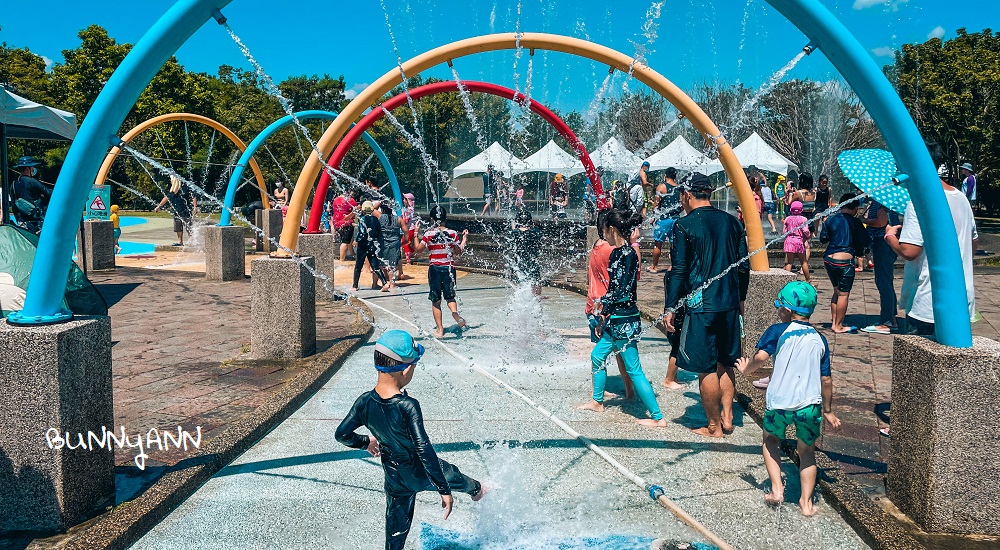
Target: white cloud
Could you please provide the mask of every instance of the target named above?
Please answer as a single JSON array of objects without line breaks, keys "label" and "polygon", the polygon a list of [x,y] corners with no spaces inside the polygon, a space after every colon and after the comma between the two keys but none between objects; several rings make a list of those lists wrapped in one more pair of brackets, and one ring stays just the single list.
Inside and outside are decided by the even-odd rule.
[{"label": "white cloud", "polygon": [[43,55],[41,57],[45,63],[45,68],[46,72],[51,71],[53,64],[53,60]]},{"label": "white cloud", "polygon": [[872,51],[876,56],[881,57],[894,57],[894,49],[888,46],[884,46],[882,47],[874,48]]},{"label": "white cloud", "polygon": [[938,26],[932,30],[928,35],[928,39],[938,38],[942,38],[946,31],[942,26]]},{"label": "white cloud", "polygon": [[347,89],[344,93],[346,99],[351,100],[355,98],[358,94],[369,86],[369,83],[358,83]]},{"label": "white cloud", "polygon": [[893,11],[897,11],[900,5],[908,2],[910,0],[855,0],[853,7],[854,10],[860,10],[883,4],[888,4],[889,9]]}]

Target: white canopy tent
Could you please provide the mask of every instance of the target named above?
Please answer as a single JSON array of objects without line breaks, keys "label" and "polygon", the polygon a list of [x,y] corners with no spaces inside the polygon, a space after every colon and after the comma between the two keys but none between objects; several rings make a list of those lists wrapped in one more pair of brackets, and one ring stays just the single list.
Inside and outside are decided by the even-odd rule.
[{"label": "white canopy tent", "polygon": [[590,155],[595,165],[610,170],[620,172],[637,172],[642,162],[640,158],[628,150],[622,142],[616,137],[612,137],[606,142],[595,152]]},{"label": "white canopy tent", "polygon": [[556,144],[554,140],[550,140],[538,151],[524,159],[525,168],[516,173],[533,172],[559,173],[568,176],[584,172],[584,168],[579,159],[568,153]]},{"label": "white canopy tent", "polygon": [[709,162],[708,158],[689,143],[683,136],[679,135],[668,145],[645,160],[650,163],[650,170],[661,170],[671,167],[681,170],[690,171],[702,166]]},{"label": "white canopy tent", "polygon": [[[784,175],[790,170],[797,170],[798,166],[779,153],[765,142],[756,132],[755,132],[742,143],[734,147],[734,152],[743,167],[755,166],[759,169]],[[720,161],[716,159],[701,166],[697,170],[707,175],[725,170]]]},{"label": "white canopy tent", "polygon": [[501,171],[508,175],[527,171],[525,162],[515,156],[495,141],[483,152],[462,163],[453,169],[453,177],[458,177],[465,174],[486,172],[488,166],[493,166],[496,170]]}]

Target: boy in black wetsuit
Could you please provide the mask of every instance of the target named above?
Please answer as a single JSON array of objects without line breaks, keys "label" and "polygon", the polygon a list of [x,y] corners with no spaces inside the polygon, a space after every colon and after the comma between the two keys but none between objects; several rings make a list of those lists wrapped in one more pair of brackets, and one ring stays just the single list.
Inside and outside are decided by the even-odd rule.
[{"label": "boy in black wetsuit", "polygon": [[[472,495],[474,501],[480,500],[486,491],[481,483],[463,474],[453,465],[438,458],[425,432],[419,403],[402,390],[412,379],[416,363],[424,353],[424,347],[414,343],[411,334],[401,330],[391,330],[384,333],[375,346],[375,366],[379,373],[375,388],[359,397],[336,431],[336,440],[349,447],[366,450],[374,456],[380,456],[385,473],[386,509],[386,550],[403,549],[412,522],[416,493],[423,491],[439,491],[446,520],[449,516],[453,505],[452,490]],[[361,426],[366,426],[373,436],[360,435],[354,432]]]}]

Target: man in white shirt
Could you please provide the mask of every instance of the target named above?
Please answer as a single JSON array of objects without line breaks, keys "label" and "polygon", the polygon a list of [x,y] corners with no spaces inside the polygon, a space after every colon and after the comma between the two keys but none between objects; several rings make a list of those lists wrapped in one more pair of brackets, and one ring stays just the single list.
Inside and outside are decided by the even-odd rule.
[{"label": "man in white shirt", "polygon": [[[934,318],[931,285],[928,263],[923,247],[924,240],[912,202],[905,211],[903,226],[886,226],[885,241],[897,254],[905,259],[901,306],[906,309],[907,333],[929,336],[934,336]],[[938,171],[953,218],[958,238],[958,243],[962,259],[970,320],[975,314],[975,297],[973,281],[973,256],[979,238],[971,206],[965,194],[948,183],[949,171],[946,165],[941,165]]]}]

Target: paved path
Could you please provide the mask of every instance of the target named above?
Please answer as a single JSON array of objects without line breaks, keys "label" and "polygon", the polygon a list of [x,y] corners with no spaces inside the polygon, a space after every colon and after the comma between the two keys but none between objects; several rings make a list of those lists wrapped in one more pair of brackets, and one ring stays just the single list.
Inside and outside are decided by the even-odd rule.
[{"label": "paved path", "polygon": [[[90,278],[109,304],[112,323],[115,426],[125,426],[127,434],[181,427],[193,434],[199,425],[205,439],[255,408],[301,371],[295,365],[265,364],[249,362],[251,288],[249,280],[222,283],[206,281],[203,274],[130,268],[119,268],[113,272],[90,273]],[[321,350],[343,334],[356,317],[355,311],[345,307],[320,304],[317,309],[317,332]],[[153,449],[147,468],[175,464],[189,454],[179,449],[161,452]],[[116,461],[126,473],[140,475],[132,462],[135,453],[127,449],[116,452]]]},{"label": "paved path", "polygon": [[[663,431],[637,427],[633,420],[645,414],[641,407],[614,399],[607,413],[595,414],[572,409],[590,394],[589,340],[582,317],[583,299],[574,294],[547,288],[540,306],[524,289],[515,292],[493,276],[468,275],[459,282],[460,307],[472,327],[462,338],[450,334],[444,341],[529,395],[596,442],[638,474],[659,485],[686,510],[738,548],[860,548],[864,546],[835,511],[821,502],[818,518],[800,518],[795,504],[785,504],[778,513],[767,510],[761,498],[767,480],[760,454],[761,430],[742,414],[737,414],[737,432],[721,441],[706,441],[686,429],[705,422],[693,382],[682,392],[660,391],[658,399],[670,426]],[[420,524],[467,533],[482,547],[507,548],[584,536],[632,535],[671,541],[698,541],[698,536],[549,421],[428,341],[428,351],[409,390],[421,402],[429,435],[442,456],[475,477],[489,479],[495,490],[480,505],[459,494],[452,518],[443,522],[433,493],[418,498],[415,525],[408,547],[421,548]],[[327,385],[290,418],[206,484],[133,547],[138,549],[181,548],[303,548],[326,547],[382,548],[384,502],[381,467],[363,453],[344,448],[333,440],[333,431],[358,394],[373,387],[370,344],[353,355]],[[433,323],[424,285],[412,285],[393,295],[364,291],[374,302],[426,327]],[[663,378],[669,345],[656,334],[643,340],[639,348],[652,380]],[[411,328],[375,310],[379,322],[394,327]],[[620,392],[620,379],[613,375],[608,389]],[[788,502],[798,501],[798,489],[789,487]],[[610,543],[601,547],[639,547]]]},{"label": "paved path", "polygon": [[[884,476],[887,469],[890,442],[879,434],[879,429],[888,425],[892,372],[892,336],[862,333],[835,335],[829,328],[831,317],[827,299],[832,293],[832,287],[820,263],[813,260],[811,280],[819,292],[820,304],[812,319],[831,345],[835,408],[842,422],[841,428],[822,437],[818,445],[873,496],[885,495]],[[987,267],[976,267],[976,287],[977,307],[984,319],[972,325],[974,334],[1000,341],[1000,269]],[[871,272],[859,273],[850,299],[846,324],[862,327],[877,322],[879,310],[879,295]],[[639,300],[647,310],[661,312],[664,303],[662,277],[643,271],[639,286]],[[585,272],[566,274],[573,284],[585,287]],[[899,296],[903,265],[897,264],[895,284]]]}]

